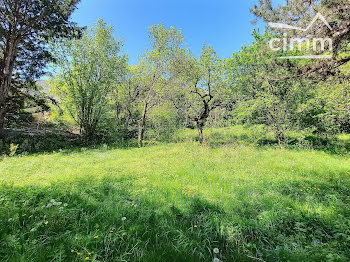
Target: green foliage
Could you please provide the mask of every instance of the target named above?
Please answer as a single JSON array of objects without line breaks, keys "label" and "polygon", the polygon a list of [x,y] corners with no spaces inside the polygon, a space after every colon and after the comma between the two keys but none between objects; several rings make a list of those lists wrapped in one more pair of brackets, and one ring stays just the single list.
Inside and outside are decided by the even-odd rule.
[{"label": "green foliage", "polygon": [[[200,57],[196,57],[185,47],[181,30],[156,24],[149,28],[150,50],[146,50],[137,65],[127,66],[127,57],[121,54],[123,43],[113,37],[113,29],[100,19],[95,26],[87,28],[80,39],[55,39],[75,36],[75,25],[69,22],[69,17],[78,1],[6,1],[0,2],[0,13],[7,14],[0,28],[0,42],[2,61],[10,61],[17,50],[19,59],[12,61],[13,67],[4,70],[20,72],[12,86],[19,85],[9,92],[9,78],[0,71],[0,133],[7,97],[11,96],[10,111],[21,112],[25,106],[41,105],[38,109],[27,110],[27,114],[48,110],[47,101],[52,103],[52,119],[62,127],[80,130],[87,140],[64,132],[29,132],[8,130],[12,137],[0,140],[0,152],[5,155],[0,161],[0,256],[2,261],[194,261],[269,261],[345,261],[349,260],[350,140],[349,58],[348,53],[349,25],[340,20],[349,21],[347,0],[326,1],[291,0],[274,9],[270,0],[262,0],[252,10],[258,17],[302,25],[318,11],[329,13],[335,28],[336,53],[329,64],[275,59],[279,55],[268,48],[268,41],[273,37],[281,37],[280,32],[267,29],[264,34],[254,31],[254,42],[226,59],[221,59],[212,47],[204,44]],[[40,93],[34,95],[20,91],[27,86],[27,78],[34,79],[42,74],[44,66],[52,57],[56,57],[54,77],[51,82],[54,99]],[[8,28],[18,29],[12,21],[21,22],[32,31],[27,36],[19,34],[14,38]],[[291,55],[304,54],[305,44],[298,50],[290,51]],[[53,44],[49,54],[46,41],[52,37]],[[140,148],[146,143],[153,146],[137,149],[136,142]],[[97,147],[95,142],[111,142]],[[323,35],[327,33],[321,28],[316,28]],[[12,49],[12,55],[3,51]]]},{"label": "green foliage", "polygon": [[152,111],[149,117],[149,130],[146,137],[147,140],[152,140],[164,142],[171,142],[174,136],[178,129],[182,127],[181,119],[179,117],[171,104],[170,103],[155,107]]},{"label": "green foliage", "polygon": [[174,27],[166,28],[162,24],[154,25],[149,29],[150,44],[152,49],[144,53],[137,66],[129,66],[128,73],[118,92],[118,108],[122,110],[121,114],[122,120],[128,129],[135,130],[135,124],[138,128],[138,141],[139,147],[143,147],[143,142],[147,128],[148,118],[154,107],[163,105],[167,100],[167,91],[166,86],[170,83],[169,74],[169,68],[182,44],[183,38],[180,30],[176,30]]},{"label": "green foliage", "polygon": [[84,33],[81,39],[75,40],[69,40],[57,43],[52,48],[56,56],[56,72],[55,77],[52,82],[55,90],[62,101],[65,109],[78,125],[84,136],[90,139],[96,135],[96,131],[107,119],[107,112],[112,106],[113,101],[112,98],[113,91],[118,83],[120,83],[123,77],[126,65],[126,57],[119,54],[122,46],[122,41],[116,41],[113,35],[113,28],[107,25],[103,20],[99,19],[96,26],[89,28]]},{"label": "green foliage", "polygon": [[298,122],[295,118],[300,106],[310,99],[313,84],[308,78],[300,78],[296,82],[293,76],[296,70],[295,66],[292,62],[283,60],[276,59],[276,55],[268,47],[268,41],[273,35],[268,32],[262,35],[256,31],[253,33],[255,40],[252,45],[243,47],[241,51],[228,60],[226,64],[227,70],[228,80],[235,96],[236,104],[233,113],[233,117],[238,123],[259,124],[266,124],[274,133],[276,138],[280,144],[284,143],[286,129],[298,128]]},{"label": "green foliage", "polygon": [[199,137],[199,142],[203,143],[204,139],[203,134],[203,130],[210,115],[216,108],[223,107],[230,100],[227,85],[223,79],[224,73],[224,61],[218,56],[213,47],[204,44],[199,59],[195,58],[188,50],[183,49],[178,52],[175,61],[170,70],[171,74],[172,82],[169,89],[170,98],[180,115],[194,122],[197,126]]},{"label": "green foliage", "polygon": [[10,150],[9,156],[11,157],[15,155],[18,148],[18,145],[12,144],[10,144],[10,147],[9,152]]},{"label": "green foliage", "polygon": [[[80,0],[28,0],[24,1],[12,0],[4,0],[0,2],[1,25],[0,26],[0,129],[0,137],[4,138],[4,128],[8,121],[6,117],[7,112],[13,113],[13,109],[19,106],[22,108],[24,100],[15,95],[19,94],[34,98],[34,96],[29,94],[27,88],[33,84],[38,78],[45,74],[46,65],[53,59],[52,54],[49,52],[47,43],[50,38],[69,37],[74,37],[79,36],[80,30],[75,24],[70,21],[70,17]],[[44,105],[45,101],[39,104]]]}]

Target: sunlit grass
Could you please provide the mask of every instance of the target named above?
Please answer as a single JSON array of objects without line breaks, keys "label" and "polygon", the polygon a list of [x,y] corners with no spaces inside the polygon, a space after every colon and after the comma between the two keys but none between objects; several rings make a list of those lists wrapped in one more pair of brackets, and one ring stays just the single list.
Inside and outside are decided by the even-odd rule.
[{"label": "sunlit grass", "polygon": [[[0,162],[0,181],[2,188],[0,195],[1,242],[0,255],[6,261],[77,261],[85,259],[101,261],[211,261],[214,257],[213,248],[220,248],[218,258],[224,261],[253,261],[257,258],[267,261],[348,261],[350,241],[349,235],[350,221],[350,157],[334,155],[320,151],[283,149],[271,147],[260,148],[246,144],[230,144],[214,147],[209,144],[201,146],[194,142],[188,141],[176,144],[165,144],[139,149],[108,149],[104,148],[24,156],[4,159]],[[49,205],[53,199],[56,203],[63,202],[59,205]],[[227,139],[227,134],[216,134]]]}]

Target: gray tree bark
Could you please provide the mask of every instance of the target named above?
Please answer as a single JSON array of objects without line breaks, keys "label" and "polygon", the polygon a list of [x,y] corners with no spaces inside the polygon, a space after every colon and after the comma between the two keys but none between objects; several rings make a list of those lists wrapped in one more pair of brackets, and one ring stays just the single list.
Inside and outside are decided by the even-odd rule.
[{"label": "gray tree bark", "polygon": [[148,110],[148,103],[146,102],[144,106],[143,114],[142,117],[139,129],[138,142],[138,146],[139,148],[143,147],[144,133],[145,135],[146,125],[146,118]]}]

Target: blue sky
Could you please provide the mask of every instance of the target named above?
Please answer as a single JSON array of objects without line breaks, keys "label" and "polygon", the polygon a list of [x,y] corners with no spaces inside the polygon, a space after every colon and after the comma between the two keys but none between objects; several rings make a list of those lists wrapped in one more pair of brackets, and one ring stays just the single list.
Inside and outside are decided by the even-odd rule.
[{"label": "blue sky", "polygon": [[227,57],[238,51],[242,45],[250,43],[252,39],[251,34],[252,30],[257,27],[264,28],[263,24],[254,25],[250,24],[254,17],[249,10],[257,0],[82,0],[73,16],[73,20],[82,26],[92,25],[100,17],[115,28],[115,36],[124,40],[125,45],[124,49],[130,58],[130,64],[136,63],[139,55],[148,47],[148,29],[151,25],[162,23],[167,27],[172,26],[176,28],[181,29],[185,37],[185,41],[196,55],[199,54],[204,41],[208,44],[212,45],[221,57]]}]

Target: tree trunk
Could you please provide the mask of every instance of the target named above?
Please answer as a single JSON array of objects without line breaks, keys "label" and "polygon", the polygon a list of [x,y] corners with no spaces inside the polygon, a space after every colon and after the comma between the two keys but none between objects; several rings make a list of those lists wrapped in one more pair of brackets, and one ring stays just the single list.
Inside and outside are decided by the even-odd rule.
[{"label": "tree trunk", "polygon": [[5,135],[4,134],[4,130],[5,114],[5,106],[1,104],[0,105],[0,139],[3,139]]},{"label": "tree trunk", "polygon": [[11,85],[14,65],[17,53],[18,44],[18,40],[13,37],[6,42],[6,46],[4,50],[2,62],[1,60],[0,65],[0,137],[3,137],[4,133],[6,106],[7,101]]},{"label": "tree trunk", "polygon": [[204,122],[202,120],[198,120],[197,122],[197,126],[198,130],[199,140],[200,144],[203,144],[204,140],[203,132]]},{"label": "tree trunk", "polygon": [[120,88],[116,87],[115,96],[115,117],[117,124],[119,121],[120,110],[119,95],[119,89]]},{"label": "tree trunk", "polygon": [[204,127],[211,110],[208,103],[204,98],[202,101],[204,106],[203,111],[200,116],[196,120],[198,130],[199,140],[200,144],[203,144],[204,141],[203,130]]},{"label": "tree trunk", "polygon": [[3,138],[4,134],[5,121],[6,107],[6,103],[8,96],[9,91],[11,83],[11,77],[9,77],[2,73],[0,77],[0,138]]},{"label": "tree trunk", "polygon": [[285,139],[284,133],[282,131],[278,131],[275,136],[276,136],[277,141],[279,146],[282,147],[284,145]]},{"label": "tree trunk", "polygon": [[148,107],[148,103],[146,102],[145,104],[143,113],[141,121],[139,128],[138,142],[138,146],[139,148],[143,147],[144,133],[145,135],[146,125],[146,119]]}]

